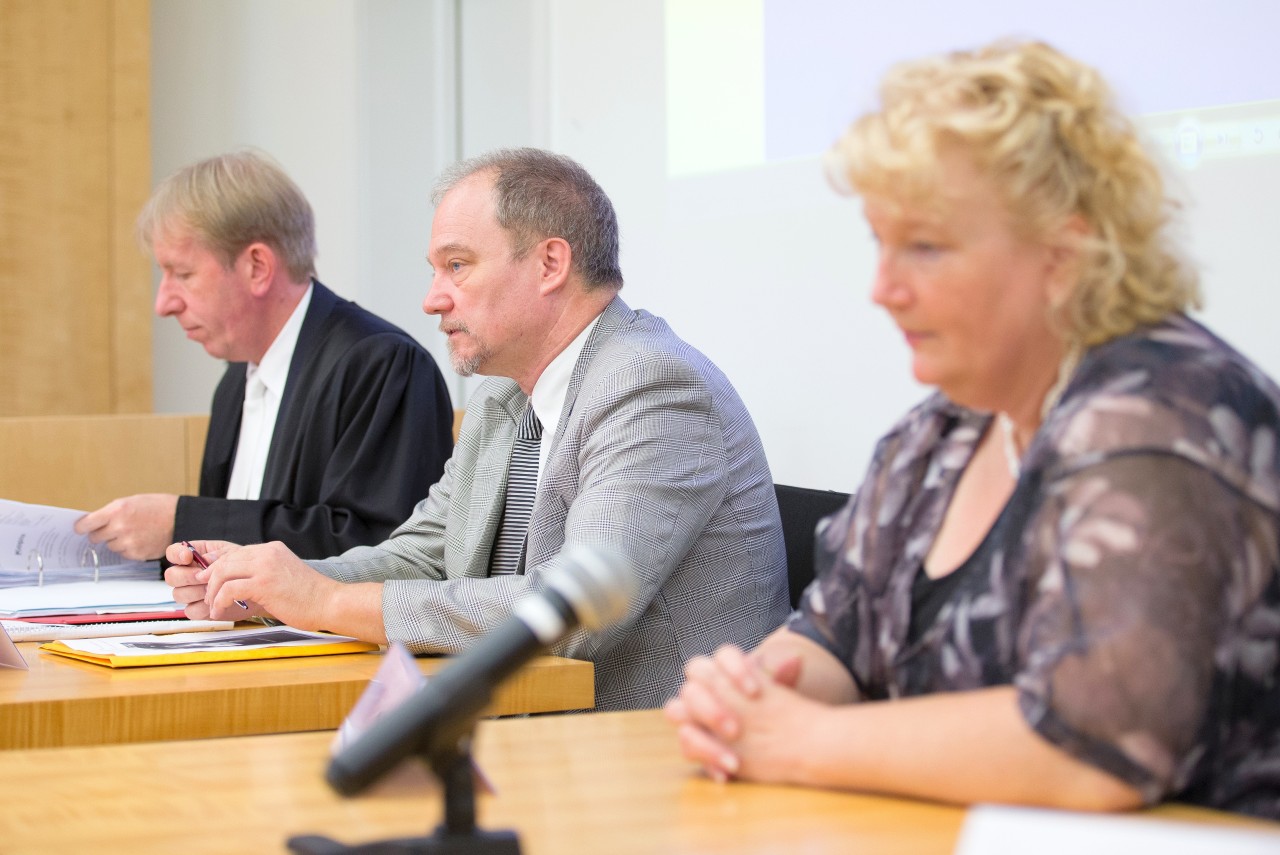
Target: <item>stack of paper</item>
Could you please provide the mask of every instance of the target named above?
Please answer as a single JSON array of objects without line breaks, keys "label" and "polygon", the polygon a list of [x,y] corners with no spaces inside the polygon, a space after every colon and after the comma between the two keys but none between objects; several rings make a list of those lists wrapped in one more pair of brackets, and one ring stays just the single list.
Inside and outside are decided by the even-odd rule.
[{"label": "stack of paper", "polygon": [[162,580],[140,581],[116,580],[118,581],[78,582],[51,585],[0,588],[0,618],[21,618],[54,615],[110,614],[145,612],[165,612],[182,609],[172,596],[172,588]]},{"label": "stack of paper", "polygon": [[101,623],[55,623],[0,620],[0,626],[12,640],[28,642],[151,634],[156,635],[233,629],[235,625],[233,621],[191,620],[180,618],[164,620],[145,620]]}]

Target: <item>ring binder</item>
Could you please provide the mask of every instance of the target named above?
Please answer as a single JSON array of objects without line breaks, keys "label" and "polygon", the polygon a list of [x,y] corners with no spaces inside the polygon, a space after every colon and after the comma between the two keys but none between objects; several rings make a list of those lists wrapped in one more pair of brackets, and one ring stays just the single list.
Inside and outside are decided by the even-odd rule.
[{"label": "ring binder", "polygon": [[[91,557],[94,574],[92,579],[95,584],[99,582],[100,578],[101,563],[96,548],[89,546],[84,549],[81,554],[80,565],[83,568],[87,567]],[[44,561],[42,555],[38,549],[32,549],[28,552],[27,565],[27,570],[30,571],[33,557],[36,563],[37,581],[37,587],[42,587],[44,583]]]},{"label": "ring binder", "polygon": [[130,561],[110,549],[108,544],[94,544],[89,537],[75,533],[75,525],[84,513],[75,510],[28,504],[0,499],[0,590],[15,588],[38,588],[69,583],[105,584],[113,580],[151,580],[160,578],[159,568],[155,561]]},{"label": "ring binder", "polygon": [[97,550],[92,546],[88,546],[83,551],[81,557],[81,566],[84,567],[87,565],[86,556],[91,556],[93,565],[94,573],[93,581],[96,585],[99,581],[100,569],[100,562]]},{"label": "ring binder", "polygon": [[31,570],[32,557],[34,556],[37,566],[37,587],[43,587],[44,565],[43,558],[38,549],[33,549],[28,552],[27,561],[27,571]]}]

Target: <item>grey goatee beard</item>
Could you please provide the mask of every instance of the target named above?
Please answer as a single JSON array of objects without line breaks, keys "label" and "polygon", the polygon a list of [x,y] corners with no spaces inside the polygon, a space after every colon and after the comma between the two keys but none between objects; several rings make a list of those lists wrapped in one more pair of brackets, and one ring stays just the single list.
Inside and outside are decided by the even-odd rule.
[{"label": "grey goatee beard", "polygon": [[450,347],[450,358],[451,364],[455,372],[462,377],[470,377],[476,374],[483,360],[481,355],[477,354],[469,358],[462,357],[456,353]]},{"label": "grey goatee beard", "polygon": [[[463,377],[470,377],[477,373],[490,355],[489,349],[477,342],[478,348],[477,352],[469,357],[463,357],[455,349],[453,341],[449,340],[448,344],[451,366],[457,374]],[[470,330],[464,325],[458,325],[451,330],[469,334]]]}]

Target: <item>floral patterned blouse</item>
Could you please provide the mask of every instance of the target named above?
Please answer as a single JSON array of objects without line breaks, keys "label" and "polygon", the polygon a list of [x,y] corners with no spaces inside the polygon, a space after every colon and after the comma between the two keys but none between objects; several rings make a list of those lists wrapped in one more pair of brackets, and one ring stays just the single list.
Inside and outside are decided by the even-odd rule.
[{"label": "floral patterned blouse", "polygon": [[1280,390],[1259,370],[1194,320],[1177,317],[1089,350],[1028,448],[1015,492],[932,616],[912,627],[914,584],[964,468],[993,419],[933,396],[914,409],[879,444],[865,481],[846,507],[818,525],[817,574],[788,626],[824,646],[849,668],[863,699],[881,699],[1012,684],[1027,723],[1055,746],[1132,784],[1150,802],[1169,798],[1280,819],[1280,456]]}]

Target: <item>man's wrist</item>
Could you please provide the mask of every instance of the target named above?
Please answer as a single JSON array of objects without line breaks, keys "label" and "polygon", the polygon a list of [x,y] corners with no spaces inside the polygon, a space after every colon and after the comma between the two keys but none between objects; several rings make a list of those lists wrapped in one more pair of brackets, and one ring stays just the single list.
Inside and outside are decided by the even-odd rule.
[{"label": "man's wrist", "polygon": [[382,610],[383,582],[344,583],[336,580],[330,580],[333,587],[323,598],[323,626],[331,631],[382,644],[387,643]]}]

